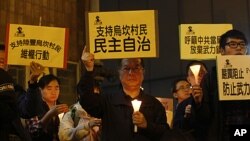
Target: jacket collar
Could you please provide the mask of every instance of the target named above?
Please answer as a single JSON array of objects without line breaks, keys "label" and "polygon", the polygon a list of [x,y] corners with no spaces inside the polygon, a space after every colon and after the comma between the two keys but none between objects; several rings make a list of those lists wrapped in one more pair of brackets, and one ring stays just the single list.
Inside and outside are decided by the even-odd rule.
[{"label": "jacket collar", "polygon": [[137,97],[133,98],[132,98],[129,96],[125,94],[125,92],[121,89],[119,92],[119,93],[114,94],[114,95],[112,99],[112,103],[115,105],[123,105],[132,106],[131,101],[135,99],[142,100],[143,91],[140,91],[139,95]]}]

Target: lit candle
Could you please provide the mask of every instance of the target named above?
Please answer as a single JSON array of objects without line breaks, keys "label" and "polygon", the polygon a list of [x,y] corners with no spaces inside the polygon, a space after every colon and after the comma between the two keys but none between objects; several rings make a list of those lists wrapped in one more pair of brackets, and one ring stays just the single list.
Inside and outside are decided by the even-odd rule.
[{"label": "lit candle", "polygon": [[64,113],[60,113],[62,114],[58,114],[59,119],[60,123],[63,117]]},{"label": "lit candle", "polygon": [[190,66],[190,68],[192,72],[194,75],[195,80],[195,84],[198,84],[198,77],[201,65],[194,65]]},{"label": "lit candle", "polygon": [[[141,105],[141,101],[136,100],[138,99],[133,99],[135,100],[131,101],[134,111],[134,112],[139,111]],[[134,132],[137,132],[137,127],[135,124],[134,128]]]}]

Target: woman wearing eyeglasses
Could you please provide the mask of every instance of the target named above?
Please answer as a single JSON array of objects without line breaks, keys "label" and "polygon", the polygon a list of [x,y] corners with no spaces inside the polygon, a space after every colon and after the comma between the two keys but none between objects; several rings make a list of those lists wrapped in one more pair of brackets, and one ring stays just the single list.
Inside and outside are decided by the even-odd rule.
[{"label": "woman wearing eyeglasses", "polygon": [[188,80],[182,79],[177,79],[173,84],[172,91],[173,97],[177,100],[177,104],[176,104],[174,117],[173,122],[173,128],[177,128],[184,129],[189,128],[185,123],[184,125],[185,119],[190,118],[191,111],[192,105],[191,107],[192,102],[191,91],[192,93],[191,86],[187,81]]},{"label": "woman wearing eyeglasses", "polygon": [[195,104],[192,94],[192,87],[190,83],[185,79],[179,79],[175,80],[172,86],[172,91],[173,97],[177,100],[177,104],[176,104],[174,113],[172,129],[173,129],[171,138],[180,140],[184,140],[195,141],[195,132],[196,134],[195,127],[195,113],[194,108],[196,107]]}]

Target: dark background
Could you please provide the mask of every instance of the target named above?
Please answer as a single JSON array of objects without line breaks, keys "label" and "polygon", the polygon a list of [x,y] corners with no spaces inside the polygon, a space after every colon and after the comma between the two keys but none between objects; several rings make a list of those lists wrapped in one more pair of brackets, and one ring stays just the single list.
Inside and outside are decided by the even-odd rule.
[{"label": "dark background", "polygon": [[[76,94],[76,84],[80,77],[82,70],[80,58],[86,37],[85,20],[85,12],[93,11],[93,7],[99,7],[99,11],[143,10],[158,10],[159,36],[159,58],[155,58],[145,59],[146,67],[146,76],[143,86],[147,92],[154,96],[165,97],[173,97],[170,93],[171,84],[174,79],[185,76],[185,68],[188,61],[180,60],[179,39],[179,32],[178,28],[179,24],[202,24],[231,23],[235,29],[243,31],[249,40],[250,5],[249,0],[99,0],[99,5],[97,0],[0,0],[0,42],[4,44],[5,38],[5,28],[8,23],[32,25],[39,25],[39,18],[42,17],[42,26],[59,27],[65,27],[69,28],[70,34],[68,61],[68,69],[51,69],[51,72],[55,73],[62,81],[61,97],[62,101],[70,104],[74,102]],[[17,83],[27,87],[27,76],[29,73],[25,67],[19,66],[10,66],[10,71]],[[116,70],[115,64],[118,60],[102,60],[103,66],[107,72],[113,74]],[[117,80],[110,76],[110,80],[105,80],[103,87],[106,91],[113,91],[115,86],[119,85]],[[209,69],[216,64],[211,60],[205,62]]]},{"label": "dark background", "polygon": [[[146,59],[146,77],[143,86],[147,92],[155,96],[164,97],[172,97],[172,94],[170,94],[171,84],[174,79],[185,76],[186,66],[189,61],[180,60],[179,39],[179,35],[178,24],[206,24],[229,23],[233,24],[233,28],[243,31],[249,40],[249,21],[250,17],[249,6],[249,0],[177,0],[100,0],[100,11],[109,11],[132,10],[144,10],[149,9],[158,10],[159,36],[159,58]],[[209,61],[204,61],[210,70],[215,64],[213,60],[207,60]],[[111,66],[112,62],[105,62],[105,66]],[[110,86],[106,88],[111,90],[114,88]]]}]

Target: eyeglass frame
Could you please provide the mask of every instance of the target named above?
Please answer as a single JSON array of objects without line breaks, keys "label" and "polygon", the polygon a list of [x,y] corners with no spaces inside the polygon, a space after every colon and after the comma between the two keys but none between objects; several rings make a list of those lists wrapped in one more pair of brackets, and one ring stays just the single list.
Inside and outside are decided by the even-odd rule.
[{"label": "eyeglass frame", "polygon": [[[236,49],[238,47],[247,49],[247,43],[243,42],[245,41],[241,42],[236,42],[233,41],[226,43],[227,46],[231,48]],[[235,44],[237,46],[232,46],[232,44]],[[244,44],[244,45],[243,46],[243,44]]]},{"label": "eyeglass frame", "polygon": [[123,72],[126,73],[130,73],[131,72],[138,73],[143,70],[145,69],[140,65],[133,68],[129,67],[124,67],[119,70]]},{"label": "eyeglass frame", "polygon": [[183,90],[189,90],[193,88],[191,85],[187,87],[181,87],[177,89],[176,90],[176,91]]}]

